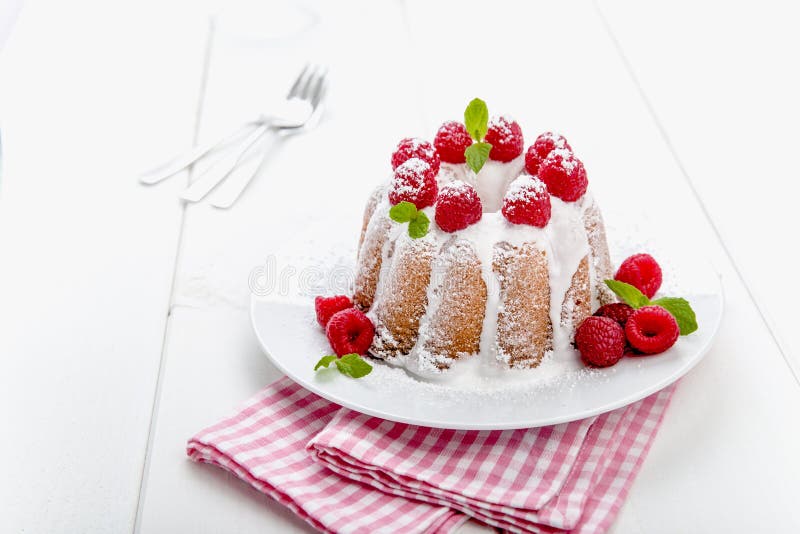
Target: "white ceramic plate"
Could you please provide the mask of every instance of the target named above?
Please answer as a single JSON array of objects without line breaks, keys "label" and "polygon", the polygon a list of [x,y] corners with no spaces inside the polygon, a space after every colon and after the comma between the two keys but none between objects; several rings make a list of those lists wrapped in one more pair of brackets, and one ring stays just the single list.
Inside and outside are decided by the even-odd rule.
[{"label": "white ceramic plate", "polygon": [[484,391],[458,390],[421,381],[402,370],[373,360],[374,371],[369,375],[357,380],[340,375],[334,368],[316,372],[312,369],[317,360],[331,351],[323,331],[316,323],[312,298],[305,302],[270,301],[254,297],[251,302],[251,320],[259,341],[271,361],[283,372],[305,388],[337,404],[384,419],[425,426],[456,429],[504,429],[537,427],[576,420],[609,411],[636,401],[671,384],[697,364],[710,348],[722,317],[723,297],[718,277],[709,265],[693,263],[703,272],[692,272],[692,278],[701,282],[693,284],[692,291],[679,295],[688,299],[695,310],[700,328],[695,333],[680,338],[670,350],[660,355],[623,358],[615,367],[599,370],[583,370],[555,379],[488,393]]}]

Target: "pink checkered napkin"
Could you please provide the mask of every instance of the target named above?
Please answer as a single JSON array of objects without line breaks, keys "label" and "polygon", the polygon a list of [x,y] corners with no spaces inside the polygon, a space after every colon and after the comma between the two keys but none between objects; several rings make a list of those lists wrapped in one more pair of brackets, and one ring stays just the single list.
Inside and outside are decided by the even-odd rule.
[{"label": "pink checkered napkin", "polygon": [[441,430],[389,422],[337,407],[285,379],[279,380],[249,402],[242,412],[204,431],[190,441],[188,451],[191,458],[225,467],[283,504],[324,532],[452,532],[468,516],[513,532],[603,532],[612,523],[645,456],[675,386],[670,387],[633,405],[587,420],[536,429],[485,432]]},{"label": "pink checkered napkin", "polygon": [[543,428],[502,431],[454,431],[411,426],[378,419],[345,409],[339,410],[328,425],[308,444],[309,451],[319,461],[344,477],[371,485],[383,492],[427,503],[447,506],[491,525],[513,532],[604,532],[612,523],[651,444],[674,389],[674,385],[639,402],[593,418]]},{"label": "pink checkered napkin", "polygon": [[340,407],[306,391],[286,377],[275,382],[245,403],[239,412],[200,432],[187,443],[187,454],[195,461],[213,464],[228,470],[261,492],[275,499],[321,532],[416,532],[421,533],[452,532],[468,518],[441,505],[427,504],[379,492],[370,486],[343,477],[315,462],[306,450],[307,443],[329,423]]}]

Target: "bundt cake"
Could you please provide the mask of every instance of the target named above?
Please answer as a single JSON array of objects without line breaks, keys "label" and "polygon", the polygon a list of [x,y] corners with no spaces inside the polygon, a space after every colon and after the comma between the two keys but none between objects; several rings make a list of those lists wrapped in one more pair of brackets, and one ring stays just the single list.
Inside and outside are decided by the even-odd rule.
[{"label": "bundt cake", "polygon": [[476,98],[465,111],[465,123],[445,122],[433,143],[417,139],[403,139],[392,157],[393,178],[373,192],[366,206],[358,251],[353,301],[375,324],[375,337],[368,354],[427,377],[446,372],[456,361],[479,357],[484,365],[516,369],[535,368],[546,358],[578,358],[572,347],[575,328],[590,312],[613,298],[602,281],[613,275],[601,213],[587,189],[586,171],[564,138],[550,132],[540,135],[524,154],[522,132],[518,124],[505,116],[490,120],[484,104]]}]

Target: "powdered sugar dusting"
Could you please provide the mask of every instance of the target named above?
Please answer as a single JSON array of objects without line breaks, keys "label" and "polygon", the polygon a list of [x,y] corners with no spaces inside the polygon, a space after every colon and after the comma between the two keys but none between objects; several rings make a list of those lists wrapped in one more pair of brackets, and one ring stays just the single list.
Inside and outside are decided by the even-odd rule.
[{"label": "powdered sugar dusting", "polygon": [[569,147],[565,138],[561,135],[551,131],[547,131],[540,135],[536,140],[536,144],[542,144],[550,151],[557,149],[568,149]]},{"label": "powdered sugar dusting", "polygon": [[535,177],[525,174],[515,179],[510,185],[505,195],[505,198],[514,201],[527,201],[539,198],[548,194],[546,186],[541,180]]},{"label": "powdered sugar dusting", "polygon": [[569,173],[573,172],[579,163],[579,161],[571,151],[565,148],[556,148],[549,154],[545,161],[557,161],[565,171]]},{"label": "powdered sugar dusting", "polygon": [[432,146],[429,142],[423,139],[416,137],[408,139],[408,142],[411,148],[414,152],[421,151],[426,155],[430,157],[434,156],[435,151]]},{"label": "powdered sugar dusting", "polygon": [[551,357],[547,357],[539,366],[533,369],[510,369],[499,366],[487,366],[484,359],[475,356],[456,361],[447,373],[441,373],[423,378],[418,375],[409,373],[405,368],[373,360],[373,371],[363,380],[373,387],[382,388],[409,380],[414,380],[415,385],[441,398],[463,399],[471,399],[475,396],[498,399],[519,400],[520,396],[540,399],[544,391],[558,391],[563,394],[587,381],[605,380],[613,370],[604,369],[602,373],[597,370],[585,367],[576,357],[569,366],[556,364]]},{"label": "powdered sugar dusting", "polygon": [[430,171],[430,165],[425,161],[419,158],[412,157],[397,167],[396,172],[397,176],[412,176],[419,177]]},{"label": "powdered sugar dusting", "polygon": [[489,129],[495,130],[500,141],[504,143],[512,142],[514,135],[511,125],[514,121],[514,119],[508,116],[501,116],[497,117],[492,117],[489,121],[488,125]]},{"label": "powdered sugar dusting", "polygon": [[[425,349],[423,340],[436,333],[429,331],[431,318],[440,304],[441,293],[435,291],[436,283],[428,285],[426,309],[420,320],[420,334],[413,349],[407,354],[399,353],[389,358],[390,363],[405,368],[426,379],[475,385],[488,382],[505,381],[511,376],[508,372],[521,372],[528,382],[562,374],[582,367],[578,355],[571,346],[572,325],[561,325],[562,304],[579,263],[590,252],[583,222],[584,209],[592,200],[581,199],[577,202],[565,202],[552,197],[553,216],[545,228],[510,224],[499,211],[485,213],[479,222],[455,233],[446,233],[432,223],[428,235],[415,241],[407,235],[406,225],[393,222],[382,251],[381,279],[388,280],[393,248],[411,244],[432,243],[441,252],[452,239],[465,243],[478,259],[482,276],[487,288],[486,303],[480,339],[480,353],[476,355],[464,354],[455,362]],[[492,266],[497,243],[505,243],[518,247],[530,242],[543,251],[548,262],[549,274],[551,320],[553,331],[553,349],[534,370],[509,369],[508,358],[497,349],[497,317],[501,307],[500,281]],[[526,175],[520,177],[521,166],[514,162],[504,163],[495,163],[494,176],[495,187],[519,177],[521,182],[540,187],[538,180]],[[483,169],[478,177],[454,165],[444,165],[439,180],[453,180],[441,188],[446,193],[448,186],[457,191],[466,187],[457,180],[458,175],[482,179]],[[374,311],[391,287],[384,285],[375,296],[375,304],[368,314],[373,321],[378,322]],[[377,345],[395,345],[389,332],[378,328]],[[390,206],[387,198],[383,198],[375,210],[375,217],[385,218]],[[437,270],[454,258],[435,256],[432,279],[435,280]],[[433,206],[422,210],[433,222],[435,211]],[[501,185],[501,197],[508,187]],[[461,254],[456,247],[451,254]]]},{"label": "powdered sugar dusting", "polygon": [[[484,213],[478,222],[453,233],[444,232],[435,222],[435,206],[422,209],[431,222],[428,234],[416,241],[408,235],[407,224],[392,222],[381,252],[380,285],[368,314],[376,324],[376,346],[397,346],[397,341],[381,322],[374,311],[400,290],[394,284],[404,282],[393,278],[393,253],[410,247],[430,247],[433,252],[429,272],[419,273],[431,279],[424,290],[424,311],[419,315],[418,334],[412,348],[391,352],[386,361],[438,386],[494,391],[519,382],[523,387],[569,374],[584,368],[571,344],[574,327],[571,320],[561,321],[567,296],[580,263],[591,253],[584,218],[587,206],[594,205],[588,194],[575,202],[565,202],[555,197],[551,198],[551,219],[543,228],[522,224],[511,224],[500,212],[504,197],[520,199],[549,194],[545,185],[540,179],[524,173],[524,156],[520,155],[509,162],[488,160],[479,173],[475,173],[465,164],[442,163],[436,179],[440,198],[463,195],[467,188],[474,188],[481,200]],[[540,271],[549,292],[549,301],[545,305],[545,319],[535,319],[535,323],[544,325],[549,314],[547,344],[539,347],[534,360],[525,355],[512,358],[501,349],[498,343],[498,315],[503,309],[501,272],[494,268],[495,256],[504,253],[512,254],[523,247],[538,249],[544,265]],[[465,265],[476,262],[486,292],[482,324],[474,329],[479,340],[479,350],[474,350],[474,342],[459,352],[437,349],[435,343],[427,342],[444,336],[435,323],[447,291],[439,277],[455,265]],[[550,154],[569,171],[579,163],[560,136],[549,134],[557,148]],[[489,122],[502,139],[513,136],[510,117],[497,117]],[[428,163],[412,157],[396,170],[420,175],[429,169]],[[519,332],[518,346],[531,338],[521,334],[532,325],[519,324],[504,329],[503,340]],[[385,218],[391,205],[384,196],[375,210],[375,217]],[[509,321],[517,319],[512,313],[505,313]]]},{"label": "powdered sugar dusting", "polygon": [[[473,186],[481,199],[484,213],[489,213],[499,211],[502,205],[502,201],[510,183],[522,174],[524,166],[524,156],[520,156],[507,163],[491,160],[486,162],[480,172],[476,174],[465,165],[460,165],[461,169],[452,170],[453,174],[460,175],[461,179]],[[451,169],[458,166],[450,165]]]},{"label": "powdered sugar dusting", "polygon": [[443,186],[439,192],[439,197],[445,197],[460,198],[469,193],[474,188],[462,180],[453,180]]}]

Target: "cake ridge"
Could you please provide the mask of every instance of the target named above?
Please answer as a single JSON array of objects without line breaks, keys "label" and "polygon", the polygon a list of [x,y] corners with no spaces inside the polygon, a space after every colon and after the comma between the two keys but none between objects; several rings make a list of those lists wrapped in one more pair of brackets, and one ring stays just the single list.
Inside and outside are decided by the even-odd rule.
[{"label": "cake ridge", "polygon": [[[505,162],[488,159],[477,173],[467,164],[442,161],[435,176],[436,187],[451,193],[448,183],[464,182],[454,195],[478,193],[480,217],[465,226],[438,226],[444,221],[436,220],[436,204],[408,211],[390,216],[390,210],[403,198],[392,200],[389,191],[403,191],[392,184],[379,186],[370,198],[364,215],[355,282],[354,302],[375,323],[375,339],[368,353],[422,377],[435,379],[457,375],[471,361],[471,369],[482,375],[534,368],[546,360],[568,365],[580,361],[572,345],[575,328],[597,304],[609,301],[603,280],[610,277],[611,266],[601,212],[588,188],[575,200],[549,195],[549,207],[540,223],[514,224],[501,210],[509,194],[515,203],[524,202],[527,192],[508,189],[519,176],[528,177],[518,185],[540,192],[547,186],[527,172],[524,154]],[[412,231],[410,219],[420,217],[431,223],[424,231]],[[425,171],[425,165],[409,160],[405,165]]]},{"label": "cake ridge", "polygon": [[[559,354],[570,350],[572,332],[577,318],[568,307],[567,297],[574,277],[582,262],[586,262],[586,287],[583,292],[591,295],[589,306],[597,290],[597,276],[593,273],[597,267],[589,237],[590,233],[584,220],[587,213],[598,211],[589,191],[578,202],[566,202],[553,197],[553,217],[545,228],[509,224],[499,212],[486,212],[477,224],[451,234],[433,227],[422,239],[411,239],[401,224],[393,223],[387,214],[391,205],[385,195],[386,187],[380,186],[371,198],[377,199],[365,224],[365,237],[362,241],[359,263],[369,265],[379,264],[376,280],[389,280],[395,260],[392,248],[419,247],[426,243],[431,247],[431,264],[436,263],[444,253],[458,243],[470,246],[480,265],[480,275],[486,287],[486,296],[477,353],[505,364],[507,360],[498,348],[496,317],[500,309],[500,281],[493,267],[493,257],[497,243],[519,246],[528,243],[544,253],[547,264],[552,345],[539,352]],[[420,374],[438,373],[447,368],[454,358],[431,352],[424,339],[431,334],[429,321],[436,314],[441,297],[436,295],[437,283],[427,284],[424,311],[418,319],[419,333],[413,344],[399,342],[385,325],[381,315],[387,313],[385,309],[392,288],[386,283],[378,283],[371,302],[364,308],[376,325],[376,342],[372,354],[393,363],[405,366]],[[377,236],[372,233],[383,235],[377,260],[364,257],[364,252]],[[437,178],[447,180],[457,179],[461,173],[444,171]],[[356,302],[363,303],[370,299],[359,299],[359,279],[356,280]],[[435,207],[422,209],[432,220]],[[432,267],[427,276],[438,276]],[[595,227],[603,222],[592,220]],[[543,358],[535,358],[537,364]],[[360,267],[358,273],[366,270]]]}]

